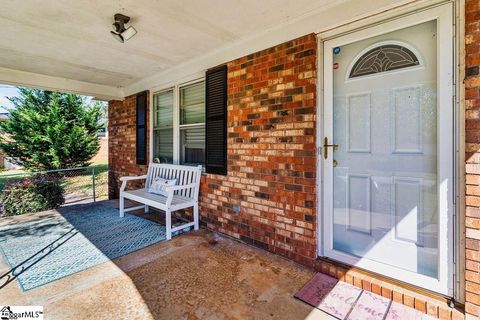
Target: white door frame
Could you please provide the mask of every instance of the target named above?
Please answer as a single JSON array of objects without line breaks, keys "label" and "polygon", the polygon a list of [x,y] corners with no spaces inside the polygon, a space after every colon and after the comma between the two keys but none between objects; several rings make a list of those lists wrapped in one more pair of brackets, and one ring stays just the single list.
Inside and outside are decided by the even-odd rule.
[{"label": "white door frame", "polygon": [[[453,36],[453,11],[452,2],[429,9],[414,13],[367,28],[321,42],[325,56],[319,55],[318,65],[323,67],[323,87],[319,84],[319,122],[317,138],[318,152],[317,157],[317,171],[323,182],[318,185],[320,204],[318,208],[320,226],[319,233],[319,256],[325,256],[405,282],[410,283],[449,296],[453,296],[454,252],[454,235],[453,228],[454,206],[453,202],[454,192],[454,110],[453,97],[454,93],[453,54],[454,47]],[[333,91],[333,77],[332,68],[327,66],[332,66],[332,49],[336,47],[426,22],[436,19],[438,40],[437,51],[437,89],[438,127],[448,134],[439,135],[438,148],[438,168],[439,194],[439,210],[444,213],[439,216],[439,275],[436,279],[406,271],[399,272],[396,268],[368,260],[355,257],[334,250],[331,228],[333,189],[331,184],[332,180],[333,156],[325,161],[321,155],[321,142],[326,135],[330,141],[333,132],[332,123],[322,119],[332,119]],[[450,146],[447,148],[440,148],[440,146]]]}]

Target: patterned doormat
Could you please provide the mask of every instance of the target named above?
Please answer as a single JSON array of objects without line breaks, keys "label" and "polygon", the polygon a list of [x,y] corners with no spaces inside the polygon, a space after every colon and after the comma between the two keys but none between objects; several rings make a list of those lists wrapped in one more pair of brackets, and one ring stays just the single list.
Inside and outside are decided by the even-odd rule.
[{"label": "patterned doormat", "polygon": [[0,288],[16,278],[23,291],[29,290],[78,272],[151,245],[166,239],[164,226],[154,222],[129,214],[120,219],[118,209],[102,205],[88,206],[83,205],[77,207],[71,206],[59,209],[61,215],[46,219],[20,224],[11,225],[0,228],[0,248],[10,269],[8,273],[0,275]]},{"label": "patterned doormat", "polygon": [[[419,320],[423,319],[423,314],[416,310],[395,302],[373,293],[361,289],[321,273],[317,273],[303,288],[293,296],[298,299],[333,316],[338,319],[357,320]],[[435,319],[430,317],[428,319]]]}]

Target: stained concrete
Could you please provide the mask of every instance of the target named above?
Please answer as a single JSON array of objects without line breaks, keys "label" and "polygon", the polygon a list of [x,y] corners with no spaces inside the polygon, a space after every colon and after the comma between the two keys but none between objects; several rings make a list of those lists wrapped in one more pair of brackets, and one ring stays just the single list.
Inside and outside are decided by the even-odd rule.
[{"label": "stained concrete", "polygon": [[[76,319],[334,319],[294,298],[293,294],[305,284],[314,274],[313,270],[306,268],[262,250],[245,245],[233,240],[204,230],[178,236],[169,241],[162,242],[35,289],[23,293],[15,280],[0,290],[0,305],[43,305],[46,319],[57,319],[61,320]],[[52,212],[5,219],[0,219],[0,225],[16,223],[57,214]],[[4,274],[9,269],[2,257],[0,261],[0,273]]]}]

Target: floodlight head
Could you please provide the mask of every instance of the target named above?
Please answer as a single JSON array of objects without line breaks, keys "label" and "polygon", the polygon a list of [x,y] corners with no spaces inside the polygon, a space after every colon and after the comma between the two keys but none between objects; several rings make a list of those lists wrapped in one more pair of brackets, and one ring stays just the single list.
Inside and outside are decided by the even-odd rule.
[{"label": "floodlight head", "polygon": [[126,24],[130,21],[130,17],[124,15],[119,13],[118,13],[114,15],[113,31],[110,32],[115,39],[120,42],[123,43],[131,38],[137,33],[136,29],[132,26],[125,28],[125,24]]},{"label": "floodlight head", "polygon": [[126,29],[126,30],[121,33],[121,36],[125,39],[123,40],[127,41],[131,38],[137,33],[136,29],[132,26],[131,26]]},{"label": "floodlight head", "polygon": [[118,41],[122,43],[124,43],[124,39],[121,34],[118,33],[113,31],[110,31],[111,35]]}]

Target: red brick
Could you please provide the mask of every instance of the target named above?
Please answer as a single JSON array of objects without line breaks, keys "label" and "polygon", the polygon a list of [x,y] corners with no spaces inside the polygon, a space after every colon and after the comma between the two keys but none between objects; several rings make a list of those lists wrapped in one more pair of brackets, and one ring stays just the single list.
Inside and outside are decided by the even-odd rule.
[{"label": "red brick", "polygon": [[473,303],[477,305],[480,305],[480,294],[479,292],[475,293],[470,292],[466,292],[466,298],[465,298],[467,302]]},{"label": "red brick", "polygon": [[382,287],[381,291],[381,295],[386,298],[388,299],[392,299],[392,291],[391,289],[386,287]]},{"label": "red brick", "polygon": [[469,271],[471,270],[466,270],[465,275],[465,279],[471,282],[476,283],[480,283],[480,274],[479,272]]},{"label": "red brick", "polygon": [[452,320],[463,320],[465,319],[465,315],[464,312],[456,309],[454,309],[453,311],[452,309],[452,314],[451,316]]},{"label": "red brick", "polygon": [[415,303],[415,309],[422,312],[422,313],[426,313],[427,312],[426,303],[425,301],[421,299],[416,297],[415,300],[414,305]]},{"label": "red brick", "polygon": [[376,294],[381,295],[381,286],[377,283],[373,283],[371,284],[372,292]]},{"label": "red brick", "polygon": [[440,307],[439,310],[439,319],[442,320],[450,320],[451,318],[451,309],[449,308],[444,307]]},{"label": "red brick", "polygon": [[401,293],[397,291],[393,291],[393,301],[403,304],[403,293]]},{"label": "red brick", "polygon": [[480,306],[474,304],[469,302],[468,301],[465,305],[465,309],[466,313],[470,315],[478,317],[476,318],[477,320],[479,316],[480,318]]},{"label": "red brick", "polygon": [[415,298],[409,295],[405,294],[404,294],[403,298],[404,302],[405,305],[413,308],[415,307],[414,299]]},{"label": "red brick", "polygon": [[467,260],[466,263],[466,270],[470,270],[476,272],[480,272],[480,263],[478,262],[471,261]]},{"label": "red brick", "polygon": [[427,314],[436,318],[438,317],[438,305],[430,301],[427,301]]},{"label": "red brick", "polygon": [[370,291],[371,291],[371,282],[367,279],[363,279],[362,282],[362,286],[363,290]]},{"label": "red brick", "polygon": [[354,286],[359,287],[357,288],[362,288],[362,279],[358,277],[354,277]]}]

